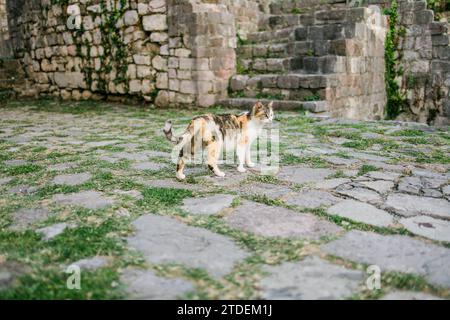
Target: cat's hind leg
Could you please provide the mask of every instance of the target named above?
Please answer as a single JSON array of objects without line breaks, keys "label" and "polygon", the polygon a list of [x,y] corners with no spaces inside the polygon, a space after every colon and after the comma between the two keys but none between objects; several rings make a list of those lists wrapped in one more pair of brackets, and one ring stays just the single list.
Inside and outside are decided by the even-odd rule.
[{"label": "cat's hind leg", "polygon": [[183,172],[185,165],[188,159],[187,158],[184,154],[184,150],[182,148],[180,151],[179,158],[177,164],[176,174],[176,178],[180,180],[184,180],[186,177],[184,173]]},{"label": "cat's hind leg", "polygon": [[224,177],[225,173],[220,170],[217,164],[221,152],[222,144],[220,141],[212,141],[208,143],[207,148],[207,164],[209,169],[214,172],[215,175],[220,177]]}]

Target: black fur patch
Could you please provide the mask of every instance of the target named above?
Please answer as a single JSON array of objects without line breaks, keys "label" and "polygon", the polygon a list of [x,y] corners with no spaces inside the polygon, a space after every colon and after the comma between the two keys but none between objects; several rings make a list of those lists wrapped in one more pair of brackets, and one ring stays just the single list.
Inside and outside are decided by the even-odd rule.
[{"label": "black fur patch", "polygon": [[213,167],[212,166],[208,164],[208,169],[212,171],[213,171]]}]

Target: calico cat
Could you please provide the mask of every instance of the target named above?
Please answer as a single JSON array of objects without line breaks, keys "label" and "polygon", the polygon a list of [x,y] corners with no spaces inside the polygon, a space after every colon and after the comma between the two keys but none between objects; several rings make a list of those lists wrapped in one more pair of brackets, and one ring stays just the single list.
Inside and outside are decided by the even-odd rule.
[{"label": "calico cat", "polygon": [[[272,102],[265,106],[261,102],[257,102],[250,111],[242,113],[238,115],[227,114],[221,115],[207,114],[193,118],[183,134],[177,137],[173,136],[171,120],[166,121],[163,131],[168,140],[174,142],[179,150],[179,154],[176,172],[177,179],[182,180],[186,178],[183,172],[186,162],[201,148],[205,147],[207,154],[207,164],[209,169],[216,175],[220,177],[224,177],[225,173],[219,169],[217,164],[224,144],[226,149],[233,148],[236,152],[238,163],[237,171],[241,172],[245,172],[244,163],[248,168],[255,167],[251,160],[251,145],[260,134],[265,124],[271,122],[274,117]],[[194,143],[199,140],[202,143]]]}]

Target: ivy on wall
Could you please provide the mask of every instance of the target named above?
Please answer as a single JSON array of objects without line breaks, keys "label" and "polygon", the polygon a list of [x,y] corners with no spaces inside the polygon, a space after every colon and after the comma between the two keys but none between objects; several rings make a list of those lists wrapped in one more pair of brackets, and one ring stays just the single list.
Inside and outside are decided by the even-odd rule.
[{"label": "ivy on wall", "polygon": [[402,112],[406,102],[405,96],[401,93],[400,87],[396,79],[404,73],[398,62],[400,58],[397,51],[399,40],[401,36],[401,32],[397,27],[398,14],[397,11],[398,5],[396,0],[393,0],[390,8],[385,8],[384,13],[389,17],[389,25],[385,42],[385,81],[387,98],[387,102],[385,112],[387,119],[394,119]]},{"label": "ivy on wall", "polygon": [[[98,55],[96,58],[100,59],[100,70],[95,70],[95,60],[91,55],[91,50],[92,44],[86,40],[82,41],[85,30],[82,24],[80,28],[72,30],[73,41],[77,48],[77,56],[82,59],[83,67],[83,71],[87,85],[91,89],[94,82],[97,84],[97,91],[108,93],[110,92],[108,84],[111,80],[116,85],[123,85],[123,91],[127,93],[129,85],[127,75],[128,66],[127,59],[129,56],[128,46],[124,43],[118,23],[126,11],[127,0],[113,1],[100,0],[98,3],[100,7],[100,12],[89,12],[93,20],[100,16],[101,18],[100,30],[101,34],[101,41],[100,45],[103,49],[103,53]],[[68,18],[67,13],[67,7],[69,0],[52,0],[50,4],[64,6],[63,11],[66,19]]]}]

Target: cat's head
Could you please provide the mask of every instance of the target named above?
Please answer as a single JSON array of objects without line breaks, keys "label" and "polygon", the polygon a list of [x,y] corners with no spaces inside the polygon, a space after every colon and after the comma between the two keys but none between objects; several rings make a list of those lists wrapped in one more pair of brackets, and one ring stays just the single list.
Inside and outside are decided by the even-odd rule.
[{"label": "cat's head", "polygon": [[272,101],[266,105],[258,101],[252,108],[251,113],[253,119],[258,120],[264,123],[272,122],[274,117],[273,108],[273,101]]}]

